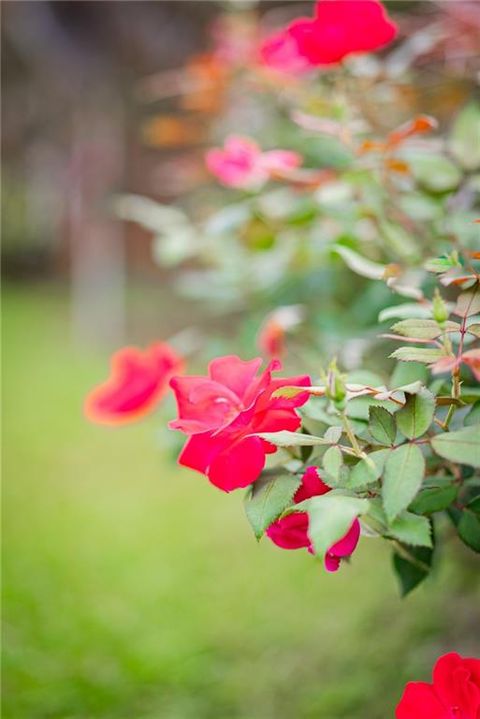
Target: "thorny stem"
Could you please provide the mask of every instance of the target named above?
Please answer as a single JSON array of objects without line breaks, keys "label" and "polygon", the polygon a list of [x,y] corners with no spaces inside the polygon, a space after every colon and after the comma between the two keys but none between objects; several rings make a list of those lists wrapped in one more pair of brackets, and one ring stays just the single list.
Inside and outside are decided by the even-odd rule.
[{"label": "thorny stem", "polygon": [[[460,401],[461,393],[461,383],[459,373],[459,367],[460,361],[463,351],[465,335],[467,331],[466,328],[467,316],[466,313],[462,320],[459,332],[461,336],[457,353],[457,363],[452,372],[452,398]],[[455,413],[457,406],[456,404],[451,404],[448,410],[445,420],[442,425],[444,432],[448,430],[450,422]]]},{"label": "thorny stem", "polygon": [[396,552],[405,559],[412,564],[416,566],[423,571],[428,573],[430,571],[430,567],[425,563],[412,555],[410,553],[405,547],[396,540],[391,540]]}]

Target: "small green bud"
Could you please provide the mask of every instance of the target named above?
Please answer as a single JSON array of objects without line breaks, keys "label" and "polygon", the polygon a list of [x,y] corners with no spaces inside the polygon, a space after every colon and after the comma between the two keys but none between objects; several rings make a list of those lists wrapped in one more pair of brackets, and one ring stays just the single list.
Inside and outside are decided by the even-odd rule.
[{"label": "small green bud", "polygon": [[327,371],[326,384],[326,396],[335,402],[336,406],[343,405],[347,395],[346,385],[345,384],[343,375],[338,370],[336,360],[332,360]]},{"label": "small green bud", "polygon": [[448,310],[444,301],[437,288],[436,287],[433,299],[433,316],[436,322],[441,326],[443,325],[448,318],[449,314]]}]

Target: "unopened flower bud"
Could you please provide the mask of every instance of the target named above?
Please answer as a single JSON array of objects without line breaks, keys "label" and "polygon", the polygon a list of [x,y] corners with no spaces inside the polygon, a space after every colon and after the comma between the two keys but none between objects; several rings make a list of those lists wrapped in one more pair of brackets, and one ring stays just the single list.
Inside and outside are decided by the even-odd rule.
[{"label": "unopened flower bud", "polygon": [[443,325],[448,318],[449,314],[447,307],[437,288],[434,293],[433,304],[433,316],[435,320],[439,325]]}]

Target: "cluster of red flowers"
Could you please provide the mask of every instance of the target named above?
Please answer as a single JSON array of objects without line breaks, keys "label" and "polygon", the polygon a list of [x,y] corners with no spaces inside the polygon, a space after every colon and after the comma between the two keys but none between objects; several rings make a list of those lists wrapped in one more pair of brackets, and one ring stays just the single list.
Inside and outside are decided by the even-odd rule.
[{"label": "cluster of red flowers", "polygon": [[[110,424],[119,424],[138,419],[154,409],[170,385],[175,395],[178,407],[178,418],[170,423],[170,427],[186,434],[188,438],[179,458],[179,464],[205,474],[212,484],[226,492],[249,486],[258,479],[265,465],[267,455],[276,452],[277,448],[257,435],[265,432],[294,431],[300,427],[301,420],[296,410],[308,400],[308,393],[301,392],[292,398],[276,397],[274,392],[282,386],[308,387],[311,383],[309,376],[273,378],[271,373],[281,368],[279,360],[272,360],[265,370],[259,374],[262,358],[245,361],[234,355],[217,358],[210,363],[207,376],[176,375],[183,369],[182,359],[167,344],[157,343],[144,352],[133,348],[126,348],[113,356],[111,378],[91,392],[85,403],[86,414],[92,421]],[[308,533],[308,515],[304,512],[295,512],[271,524],[266,534],[278,546],[287,549],[312,548]],[[360,531],[359,523],[356,519],[346,536],[331,547],[324,560],[327,570],[336,572],[342,558],[350,556],[358,543]],[[310,467],[304,474],[301,485],[294,498],[295,503],[330,491],[318,475],[317,467]]]}]

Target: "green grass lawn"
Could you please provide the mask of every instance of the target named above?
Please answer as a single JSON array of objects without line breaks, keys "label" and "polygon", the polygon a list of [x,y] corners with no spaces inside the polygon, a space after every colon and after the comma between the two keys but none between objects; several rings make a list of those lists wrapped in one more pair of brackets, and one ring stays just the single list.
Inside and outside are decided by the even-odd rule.
[{"label": "green grass lawn", "polygon": [[256,543],[243,516],[241,496],[221,494],[198,475],[178,469],[161,443],[163,421],[157,417],[117,431],[90,425],[81,417],[82,398],[89,387],[105,375],[107,355],[75,349],[70,345],[65,294],[51,288],[7,289],[4,300],[4,719],[214,719],[388,719],[407,679],[427,677],[436,655],[448,649],[473,651],[476,602],[468,580],[451,557],[439,573],[409,599],[400,601],[387,549],[374,540],[363,538],[351,564],[335,575],[327,575],[305,552],[283,552],[267,542]]}]

